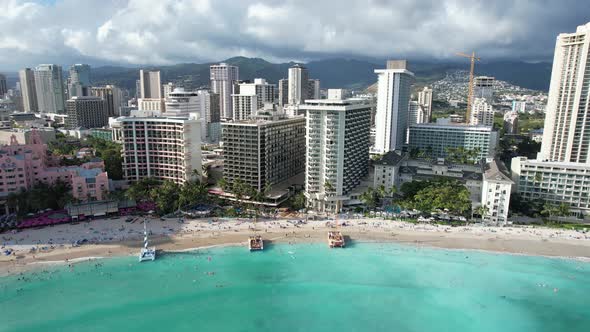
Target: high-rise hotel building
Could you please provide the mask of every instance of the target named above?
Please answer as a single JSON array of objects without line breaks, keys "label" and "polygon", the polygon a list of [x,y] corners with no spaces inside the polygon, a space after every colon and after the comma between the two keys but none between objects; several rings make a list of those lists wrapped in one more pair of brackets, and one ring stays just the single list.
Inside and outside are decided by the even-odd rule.
[{"label": "high-rise hotel building", "polygon": [[556,43],[541,151],[535,160],[529,160],[525,157],[514,157],[511,164],[512,178],[521,197],[526,200],[540,200],[556,205],[564,203],[569,205],[572,213],[590,215],[590,104],[590,23],[578,27],[575,33],[563,33],[558,35]]},{"label": "high-rise hotel building", "polygon": [[590,44],[590,23],[578,27],[576,33],[560,34],[557,38],[547,105],[541,156],[542,160],[584,163],[590,165],[590,54],[589,50]]},{"label": "high-rise hotel building", "polygon": [[260,192],[264,191],[266,186],[271,186],[287,180],[305,171],[305,117],[286,118],[282,117],[268,120],[255,119],[222,123],[222,134],[224,165],[223,176],[230,184],[240,180]]},{"label": "high-rise hotel building", "polygon": [[407,62],[404,60],[387,61],[387,68],[375,70],[378,75],[378,88],[376,118],[376,132],[374,152],[382,154],[396,150],[401,150],[406,140],[408,124],[408,119],[410,96],[410,89],[415,75],[407,69]]},{"label": "high-rise hotel building", "polygon": [[337,212],[341,210],[344,202],[350,199],[349,195],[354,188],[360,184],[362,178],[368,174],[369,163],[369,138],[371,110],[373,106],[367,100],[355,99],[338,100],[330,99],[308,100],[300,106],[306,113],[306,159],[305,194],[309,208],[321,212]]},{"label": "high-rise hotel building", "polygon": [[220,97],[220,113],[222,118],[228,119],[232,119],[233,117],[232,96],[234,83],[239,80],[239,70],[237,66],[229,65],[225,63],[220,63],[219,65],[210,65],[210,74],[211,88],[212,92],[218,94]]},{"label": "high-rise hotel building", "polygon": [[37,96],[34,71],[30,68],[26,68],[19,71],[20,84],[21,88],[21,92],[23,103],[25,113],[38,112],[38,107]]},{"label": "high-rise hotel building", "polygon": [[189,116],[180,118],[146,117],[131,117],[121,118],[117,120],[121,126],[123,149],[123,168],[124,178],[129,181],[137,181],[145,178],[152,177],[162,181],[167,180],[180,184],[197,177],[193,170],[201,171],[201,138],[200,134],[201,126],[198,117]]},{"label": "high-rise hotel building", "polygon": [[41,64],[35,68],[34,75],[38,107],[38,111],[44,113],[59,113],[63,114],[66,112],[65,103],[65,97],[62,67],[54,64]]}]

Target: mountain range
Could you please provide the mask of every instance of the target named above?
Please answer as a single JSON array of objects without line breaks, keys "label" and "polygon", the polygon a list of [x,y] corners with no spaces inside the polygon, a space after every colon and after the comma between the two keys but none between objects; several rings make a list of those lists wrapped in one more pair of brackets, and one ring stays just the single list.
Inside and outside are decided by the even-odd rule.
[{"label": "mountain range", "polygon": [[[361,90],[375,83],[377,77],[373,70],[385,67],[385,61],[334,58],[308,62],[304,65],[308,68],[310,78],[320,79],[322,88],[346,88],[356,90]],[[476,63],[476,74],[491,76],[525,88],[544,91],[548,90],[551,72],[551,63],[544,62],[530,63],[519,61],[492,61]],[[185,63],[173,65],[142,67],[146,69],[156,69],[161,71],[162,83],[172,82],[189,89],[193,89],[209,85],[209,67],[211,63]],[[279,79],[287,77],[287,70],[294,62],[274,64],[260,58],[234,57],[221,62],[239,66],[240,79],[247,80],[261,77],[272,83],[277,83]],[[409,71],[415,72],[417,85],[425,85],[445,77],[447,70],[468,70],[469,62],[417,61],[409,60]],[[119,66],[92,67],[92,79],[94,84],[113,84],[134,91],[139,74],[139,67],[134,68]],[[12,75],[7,75],[11,82]]]}]

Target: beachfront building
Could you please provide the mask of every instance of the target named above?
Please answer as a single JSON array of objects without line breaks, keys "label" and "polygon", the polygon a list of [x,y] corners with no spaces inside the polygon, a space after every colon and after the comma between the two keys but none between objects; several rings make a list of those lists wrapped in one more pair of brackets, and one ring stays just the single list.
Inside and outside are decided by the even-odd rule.
[{"label": "beachfront building", "polygon": [[[577,28],[576,32],[559,34],[556,44],[542,140],[541,151],[535,160],[530,160],[525,157],[512,158],[511,169],[516,190],[524,200],[540,200],[556,206],[565,203],[569,206],[573,214],[590,215],[590,132],[589,128],[590,118],[590,106],[588,102],[590,79],[590,22]],[[536,132],[532,138],[541,134]]]},{"label": "beachfront building", "polygon": [[476,98],[472,105],[472,109],[470,115],[469,124],[475,126],[493,126],[494,120],[494,111],[492,105],[488,103],[486,99],[482,98]]},{"label": "beachfront building", "polygon": [[267,186],[273,186],[303,173],[305,169],[305,117],[288,118],[281,116],[271,117],[265,120],[260,118],[242,121],[222,123],[223,158],[224,162],[223,177],[230,185],[239,180],[260,192],[264,192]]},{"label": "beachfront building", "polygon": [[123,170],[124,178],[129,181],[136,181],[150,177],[163,181],[168,180],[181,184],[197,177],[194,170],[201,172],[201,149],[200,120],[197,115],[191,113],[190,117],[171,118],[153,117],[127,117],[116,119],[121,125],[123,148]]},{"label": "beachfront building", "polygon": [[443,124],[438,123],[434,124],[419,124],[411,126],[409,132],[409,150],[419,151],[427,154],[433,158],[448,158],[448,148],[463,148],[467,150],[478,150],[479,152],[477,159],[493,158],[498,142],[498,133],[489,126],[471,126],[462,124],[450,123]]},{"label": "beachfront building", "polygon": [[107,104],[105,100],[99,97],[85,96],[80,96],[76,97],[73,97],[66,102],[67,115],[66,122],[66,126],[69,128],[97,128],[105,126],[108,124]]},{"label": "beachfront building", "polygon": [[544,161],[527,159],[526,157],[514,157],[511,162],[511,175],[514,182],[514,191],[519,193],[524,200],[541,200],[547,203],[557,206],[563,203],[569,204],[572,214],[579,214],[590,215],[590,168],[586,165],[581,163]]},{"label": "beachfront building", "polygon": [[339,212],[346,201],[351,199],[350,194],[360,183],[362,178],[368,175],[370,117],[370,113],[373,106],[369,101],[360,99],[352,99],[338,100],[322,99],[320,100],[308,100],[300,106],[306,113],[306,158],[305,193],[308,207],[313,210],[321,212]]},{"label": "beachfront building", "polygon": [[5,198],[12,193],[17,193],[22,190],[27,190],[41,182],[50,184],[60,180],[71,185],[73,197],[78,200],[85,201],[102,200],[109,191],[108,175],[104,170],[104,162],[98,158],[78,166],[52,167],[51,159],[47,156],[47,146],[36,133],[32,131],[30,144],[20,144],[14,135],[10,144],[0,147],[0,193],[0,199]]},{"label": "beachfront building", "polygon": [[461,181],[469,191],[472,204],[480,204],[482,196],[483,177],[484,167],[482,163],[472,164],[463,164],[453,163],[441,158],[433,160],[417,159],[410,158],[408,154],[401,154],[396,151],[390,151],[381,158],[373,163],[375,168],[373,183],[373,187],[376,188],[383,186],[388,190],[394,186],[399,189],[405,182],[432,180],[438,178],[444,178],[455,179]]},{"label": "beachfront building", "polygon": [[382,154],[394,150],[401,150],[406,142],[407,136],[409,104],[410,102],[410,89],[415,75],[407,69],[407,60],[391,60],[387,62],[387,68],[375,70],[378,75],[378,84],[376,118],[376,132],[374,152]]},{"label": "beachfront building", "polygon": [[211,88],[212,92],[219,95],[220,114],[223,119],[232,119],[233,115],[232,96],[234,83],[239,80],[239,67],[230,65],[224,63],[210,66],[210,74]]},{"label": "beachfront building", "polygon": [[590,72],[590,23],[578,27],[575,33],[561,33],[557,38],[545,119],[543,142],[540,155],[541,160],[582,163],[590,166],[590,105],[589,101]]},{"label": "beachfront building", "polygon": [[485,171],[483,175],[483,185],[481,193],[481,205],[486,207],[487,211],[483,215],[484,222],[488,224],[500,226],[506,225],[508,221],[508,214],[512,185],[515,183],[510,179],[510,174],[504,165],[501,161],[494,160],[485,165]]}]

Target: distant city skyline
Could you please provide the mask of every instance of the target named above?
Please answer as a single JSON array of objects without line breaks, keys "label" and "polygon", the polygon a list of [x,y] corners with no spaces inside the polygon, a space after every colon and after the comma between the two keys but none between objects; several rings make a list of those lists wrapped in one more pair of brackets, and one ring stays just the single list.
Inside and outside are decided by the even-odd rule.
[{"label": "distant city skyline", "polygon": [[[287,1],[210,1],[92,0],[81,2],[61,0],[51,1],[25,1],[13,0],[0,2],[0,11],[5,13],[0,23],[0,71],[13,71],[43,63],[69,64],[86,63],[95,66],[111,64],[136,65],[161,65],[191,62],[199,63],[220,61],[235,56],[260,57],[272,62],[305,61],[336,57],[385,59],[390,58],[425,59],[453,59],[455,52],[477,51],[486,59],[517,59],[527,61],[551,61],[556,35],[563,31],[571,31],[588,20],[585,1],[570,0],[565,3],[496,1],[492,3],[481,1],[454,1],[422,3],[399,1],[325,1],[312,3]],[[302,28],[293,30],[293,21]]]}]

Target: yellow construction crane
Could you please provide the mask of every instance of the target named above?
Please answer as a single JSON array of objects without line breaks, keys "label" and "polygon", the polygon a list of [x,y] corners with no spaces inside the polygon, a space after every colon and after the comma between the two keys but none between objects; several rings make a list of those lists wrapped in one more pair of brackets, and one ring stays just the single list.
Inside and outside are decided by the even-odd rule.
[{"label": "yellow construction crane", "polygon": [[475,52],[471,52],[473,53],[470,55],[462,53],[456,53],[457,56],[465,57],[470,59],[470,66],[469,85],[468,90],[467,109],[465,117],[466,124],[470,122],[471,104],[473,99],[474,77],[474,69],[475,61],[480,61],[481,59],[480,58],[475,56]]}]

